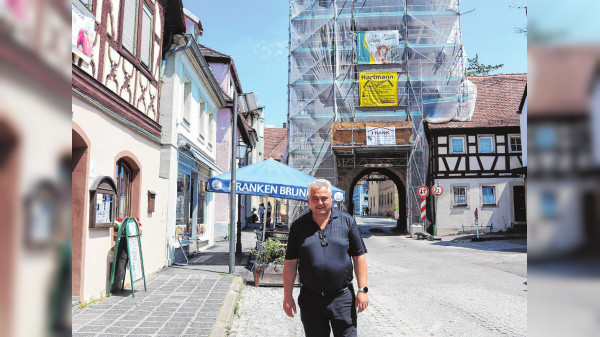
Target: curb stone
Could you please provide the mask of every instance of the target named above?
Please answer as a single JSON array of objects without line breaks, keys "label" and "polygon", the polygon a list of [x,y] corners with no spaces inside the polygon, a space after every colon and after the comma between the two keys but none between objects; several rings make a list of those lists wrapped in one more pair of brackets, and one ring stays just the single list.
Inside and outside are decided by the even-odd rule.
[{"label": "curb stone", "polygon": [[234,314],[235,307],[239,299],[241,289],[243,285],[243,281],[241,277],[235,276],[231,284],[216,321],[213,329],[210,335],[212,337],[224,337],[228,336],[227,330],[231,327],[233,322]]}]

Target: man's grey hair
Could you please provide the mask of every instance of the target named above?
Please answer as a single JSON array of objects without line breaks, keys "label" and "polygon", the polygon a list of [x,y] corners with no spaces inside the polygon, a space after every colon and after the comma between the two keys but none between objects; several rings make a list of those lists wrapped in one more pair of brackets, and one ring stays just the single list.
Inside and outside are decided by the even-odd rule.
[{"label": "man's grey hair", "polygon": [[310,181],[307,188],[308,192],[308,197],[309,199],[311,197],[311,193],[313,188],[320,189],[324,187],[326,187],[330,195],[331,193],[332,195],[332,186],[330,182],[328,180],[324,179],[317,179]]}]

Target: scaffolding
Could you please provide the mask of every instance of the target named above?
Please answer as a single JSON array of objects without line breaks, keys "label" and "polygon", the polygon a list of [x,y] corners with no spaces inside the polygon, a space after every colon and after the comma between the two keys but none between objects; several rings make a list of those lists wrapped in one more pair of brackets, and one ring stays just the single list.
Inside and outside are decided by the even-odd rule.
[{"label": "scaffolding", "polygon": [[[408,223],[420,222],[419,198],[416,194],[416,187],[425,184],[428,158],[428,145],[423,129],[423,120],[433,123],[469,120],[473,112],[476,92],[475,86],[466,79],[465,71],[466,55],[463,48],[460,26],[460,0],[345,0],[290,0],[289,5],[288,142],[288,165],[314,176],[337,183],[336,160],[331,144],[331,122],[354,122],[367,121],[388,122],[411,121],[413,134],[411,149],[407,159],[402,161],[406,168]],[[397,73],[397,106],[360,106],[359,73]],[[375,54],[364,55],[369,33],[390,40],[384,62]],[[290,216],[297,215],[296,207],[292,204]]]}]

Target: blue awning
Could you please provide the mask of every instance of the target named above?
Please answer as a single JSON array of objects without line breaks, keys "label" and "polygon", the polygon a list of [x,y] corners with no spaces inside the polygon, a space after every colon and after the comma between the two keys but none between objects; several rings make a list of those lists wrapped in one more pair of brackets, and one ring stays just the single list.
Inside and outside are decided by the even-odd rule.
[{"label": "blue awning", "polygon": [[[261,196],[307,201],[307,187],[308,183],[316,178],[302,172],[272,159],[267,160],[244,167],[240,168],[236,170],[236,193],[241,194]],[[227,172],[208,179],[207,192],[230,193],[231,172]],[[345,198],[345,192],[337,187],[332,186],[332,197],[334,202],[343,202]]]}]

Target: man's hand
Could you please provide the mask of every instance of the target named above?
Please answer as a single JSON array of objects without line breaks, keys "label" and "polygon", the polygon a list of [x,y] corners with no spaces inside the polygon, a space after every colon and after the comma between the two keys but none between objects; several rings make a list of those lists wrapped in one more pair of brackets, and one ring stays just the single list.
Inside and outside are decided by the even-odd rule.
[{"label": "man's hand", "polygon": [[359,313],[366,309],[368,305],[368,294],[364,292],[361,291],[357,293],[356,297],[355,306],[358,310],[357,312]]},{"label": "man's hand", "polygon": [[293,297],[289,296],[290,297],[286,296],[284,298],[283,304],[283,308],[285,312],[288,316],[293,318],[297,311],[296,310],[296,306]]},{"label": "man's hand", "polygon": [[298,259],[294,259],[292,260],[284,260],[283,276],[284,290],[284,295],[283,308],[285,312],[288,316],[293,318],[296,311],[296,307],[295,302],[292,295],[293,291],[293,286],[296,275],[297,265]]}]

